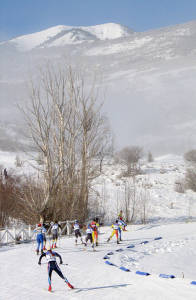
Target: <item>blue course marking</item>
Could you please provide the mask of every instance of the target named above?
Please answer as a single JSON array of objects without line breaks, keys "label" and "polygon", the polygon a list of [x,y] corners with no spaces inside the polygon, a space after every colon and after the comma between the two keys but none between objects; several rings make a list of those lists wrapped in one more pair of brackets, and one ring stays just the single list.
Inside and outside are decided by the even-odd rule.
[{"label": "blue course marking", "polygon": [[121,248],[119,249],[117,249],[116,252],[120,252],[125,251]]},{"label": "blue course marking", "polygon": [[158,237],[154,238],[154,240],[159,240],[163,238],[161,237]]},{"label": "blue course marking", "polygon": [[107,255],[113,255],[115,253],[111,252],[108,252]]},{"label": "blue course marking", "polygon": [[172,279],[176,277],[174,275],[160,274],[159,277],[166,278],[172,278]]},{"label": "blue course marking", "polygon": [[130,270],[122,266],[118,269],[124,270],[122,271],[130,272]]},{"label": "blue course marking", "polygon": [[145,276],[149,276],[150,274],[150,273],[138,271],[136,271],[136,274]]},{"label": "blue course marking", "polygon": [[127,246],[127,248],[134,248],[136,246],[132,245],[128,245],[130,246]]},{"label": "blue course marking", "polygon": [[146,244],[150,241],[144,241],[139,244]]},{"label": "blue course marking", "polygon": [[111,262],[106,260],[105,263],[112,266],[117,266],[115,264],[111,263]]},{"label": "blue course marking", "polygon": [[106,255],[102,258],[105,259],[110,259],[110,257]]},{"label": "blue course marking", "polygon": [[191,284],[196,285],[196,281],[192,281]]}]

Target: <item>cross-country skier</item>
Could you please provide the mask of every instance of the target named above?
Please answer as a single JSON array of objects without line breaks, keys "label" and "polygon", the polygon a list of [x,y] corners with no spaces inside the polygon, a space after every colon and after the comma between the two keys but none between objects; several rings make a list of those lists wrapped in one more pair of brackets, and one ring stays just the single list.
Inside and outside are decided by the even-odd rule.
[{"label": "cross-country skier", "polygon": [[43,246],[44,238],[44,234],[46,231],[46,229],[40,224],[38,224],[36,228],[35,227],[34,232],[38,235],[36,236],[37,244],[37,249],[36,251],[38,256],[39,253],[39,249],[41,244],[41,253],[43,253]]},{"label": "cross-country skier", "polygon": [[86,235],[87,233],[85,241],[85,246],[87,246],[87,243],[89,239],[93,248],[94,248],[93,240],[92,233],[93,235],[93,230],[91,226],[91,224],[88,224],[86,231]]},{"label": "cross-country skier", "polygon": [[51,247],[49,246],[47,246],[47,252],[41,254],[41,255],[39,259],[38,264],[41,265],[41,261],[43,257],[46,257],[48,264],[48,281],[49,285],[48,290],[50,293],[52,290],[51,281],[52,271],[55,271],[65,282],[68,286],[68,287],[72,289],[74,288],[69,282],[67,278],[62,274],[61,270],[58,265],[56,261],[56,257],[59,257],[60,261],[60,264],[64,263],[63,262],[61,256],[56,252],[52,251]]},{"label": "cross-country skier", "polygon": [[96,221],[96,219],[93,219],[93,220],[90,225],[91,225],[91,226],[93,230],[92,236],[93,240],[93,244],[95,245],[95,243],[97,247],[98,245],[98,229],[99,225]]},{"label": "cross-country skier", "polygon": [[53,222],[55,223],[52,222],[51,225],[52,241],[52,248],[57,248],[57,240],[58,238],[59,228],[62,229],[60,223],[59,225],[58,221]]},{"label": "cross-country skier", "polygon": [[127,225],[125,221],[123,219],[123,213],[121,209],[120,212],[118,215],[118,219],[122,221],[123,224],[121,225],[123,225],[122,230],[125,231],[126,231],[126,227]]},{"label": "cross-country skier", "polygon": [[80,225],[78,221],[79,220],[75,220],[73,226],[74,231],[75,235],[75,243],[77,246],[77,240],[79,236],[81,240],[82,245],[83,243],[82,237],[80,229]]},{"label": "cross-country skier", "polygon": [[114,235],[115,234],[116,235],[117,243],[118,244],[119,244],[118,231],[119,229],[118,218],[115,223],[111,226],[113,230],[111,235],[108,239],[107,242],[109,242],[112,238]]},{"label": "cross-country skier", "polygon": [[123,220],[123,213],[121,209],[118,215],[118,218],[121,220]]}]

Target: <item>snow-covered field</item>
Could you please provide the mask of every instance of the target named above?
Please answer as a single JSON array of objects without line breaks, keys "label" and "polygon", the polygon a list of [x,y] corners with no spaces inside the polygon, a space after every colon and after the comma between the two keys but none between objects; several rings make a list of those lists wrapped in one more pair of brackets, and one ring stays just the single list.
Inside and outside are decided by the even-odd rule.
[{"label": "snow-covered field", "polygon": [[[189,190],[181,193],[175,191],[175,184],[184,178],[186,165],[182,157],[173,155],[166,155],[155,159],[152,163],[142,162],[141,167],[144,174],[137,176],[138,184],[142,181],[147,183],[150,187],[149,192],[150,197],[146,207],[149,223],[145,225],[128,225],[128,232],[123,232],[123,240],[120,245],[117,245],[114,238],[110,243],[105,242],[111,233],[111,227],[105,226],[100,228],[99,245],[94,253],[90,247],[85,251],[82,245],[74,246],[74,237],[64,237],[59,241],[57,250],[62,257],[65,265],[60,266],[63,272],[74,286],[75,290],[70,290],[60,278],[54,272],[53,277],[53,287],[54,293],[47,292],[48,283],[47,278],[47,265],[43,258],[43,266],[38,265],[38,258],[35,252],[36,244],[30,244],[12,245],[0,247],[0,300],[63,299],[98,299],[108,299],[137,300],[141,299],[158,300],[195,300],[196,286],[190,283],[196,280],[196,239],[195,222],[189,222],[195,220],[196,215],[195,202],[195,193]],[[121,175],[123,168],[108,161],[104,163],[102,176],[96,179],[95,186],[100,195],[100,205],[105,213],[105,223],[113,222],[119,210],[123,208],[123,203],[125,196],[125,184],[128,179]],[[15,156],[1,151],[0,156],[0,163],[9,173],[12,167],[18,174],[33,172],[27,163],[26,158],[19,154],[21,160],[25,161],[23,166],[18,168],[15,165]],[[116,266],[107,265],[103,257],[112,251],[113,253],[108,260]],[[159,274],[175,275],[174,279],[159,278]],[[149,272],[149,276],[136,275],[136,271]],[[131,272],[126,272],[120,269],[121,266],[128,268]],[[130,244],[135,247],[127,248]],[[162,239],[154,240],[158,237]]]},{"label": "snow-covered field", "polygon": [[[82,245],[75,246],[73,237],[65,237],[59,241],[57,251],[62,257],[64,263],[69,265],[62,265],[61,269],[65,275],[76,288],[71,291],[60,278],[54,272],[52,278],[52,284],[54,293],[50,294],[47,290],[48,285],[47,278],[47,268],[46,261],[42,260],[43,264],[39,266],[34,244],[10,246],[0,248],[0,259],[1,263],[0,274],[1,281],[0,282],[0,300],[20,300],[67,299],[83,299],[87,300],[98,299],[109,299],[137,300],[141,299],[158,300],[195,300],[196,286],[189,283],[196,280],[196,236],[194,223],[177,223],[179,224],[153,225],[142,225],[128,226],[128,231],[123,233],[123,240],[120,245],[117,245],[114,238],[109,244],[105,242],[111,231],[110,227],[101,227],[99,240],[100,244],[94,253],[89,245],[85,252]],[[107,253],[112,251],[114,254],[110,256],[109,260],[118,266],[117,267],[106,264],[103,258]],[[166,279],[158,277],[161,273],[173,275],[177,278],[171,279]],[[138,270],[150,273],[149,277],[135,274]],[[126,272],[119,269],[120,265],[130,269],[130,272]],[[131,244],[135,246],[134,248],[126,248]],[[163,237],[159,240],[153,240],[157,237]],[[145,244],[140,243],[144,241],[149,241]],[[121,252],[115,251],[122,248]]]}]

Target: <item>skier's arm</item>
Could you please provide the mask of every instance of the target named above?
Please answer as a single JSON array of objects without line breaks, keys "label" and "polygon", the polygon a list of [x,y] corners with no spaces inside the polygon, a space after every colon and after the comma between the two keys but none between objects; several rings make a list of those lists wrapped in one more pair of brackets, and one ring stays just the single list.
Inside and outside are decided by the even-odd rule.
[{"label": "skier's arm", "polygon": [[39,259],[38,264],[41,265],[41,261],[44,256],[46,256],[46,253],[42,253]]},{"label": "skier's arm", "polygon": [[54,252],[52,253],[55,253],[55,256],[59,257],[60,261],[60,265],[61,264],[63,263],[62,258],[58,253]]}]

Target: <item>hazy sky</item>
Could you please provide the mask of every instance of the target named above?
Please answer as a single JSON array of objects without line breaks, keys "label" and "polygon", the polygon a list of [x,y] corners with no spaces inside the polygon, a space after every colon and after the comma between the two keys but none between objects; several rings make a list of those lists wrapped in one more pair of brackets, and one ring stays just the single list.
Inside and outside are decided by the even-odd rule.
[{"label": "hazy sky", "polygon": [[111,22],[119,23],[129,27],[136,31],[144,31],[150,29],[159,28],[165,26],[178,24],[196,19],[196,0],[110,0],[0,0],[0,41],[9,39],[13,37],[38,31],[57,25],[86,26],[106,23]]}]

